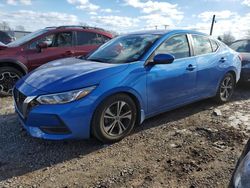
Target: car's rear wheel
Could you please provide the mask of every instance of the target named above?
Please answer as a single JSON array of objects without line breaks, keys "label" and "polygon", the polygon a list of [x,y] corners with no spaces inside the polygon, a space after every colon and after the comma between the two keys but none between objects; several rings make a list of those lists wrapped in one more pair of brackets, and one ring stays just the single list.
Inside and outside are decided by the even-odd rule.
[{"label": "car's rear wheel", "polygon": [[122,139],[129,134],[134,127],[136,122],[137,115],[137,111],[136,106],[132,99],[128,95],[122,94],[118,94],[108,98],[100,104],[94,114],[92,122],[92,132],[96,138],[105,143],[110,143],[118,141]]},{"label": "car's rear wheel", "polygon": [[8,96],[12,95],[12,91],[15,84],[22,76],[23,74],[19,71],[16,69],[12,67],[0,67],[0,96]]},{"label": "car's rear wheel", "polygon": [[236,83],[235,80],[234,75],[233,77],[232,73],[227,73],[222,80],[219,86],[216,96],[215,95],[215,100],[220,103],[224,103],[229,101],[230,100],[235,88]]}]

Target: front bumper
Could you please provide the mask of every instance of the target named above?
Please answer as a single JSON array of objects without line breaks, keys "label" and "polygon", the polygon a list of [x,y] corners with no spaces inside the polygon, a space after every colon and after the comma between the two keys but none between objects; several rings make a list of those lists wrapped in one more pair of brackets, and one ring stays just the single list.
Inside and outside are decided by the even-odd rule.
[{"label": "front bumper", "polygon": [[[65,104],[51,105],[35,105],[29,108],[26,114],[22,113],[15,101],[15,108],[17,113],[19,117],[20,122],[31,136],[39,138],[54,140],[73,139],[87,139],[90,137],[90,133],[91,119],[94,112],[93,101],[87,95],[85,98],[80,100]],[[20,92],[26,96],[30,96],[26,92],[28,91],[17,87],[16,89]],[[27,87],[32,87],[27,85]]]}]

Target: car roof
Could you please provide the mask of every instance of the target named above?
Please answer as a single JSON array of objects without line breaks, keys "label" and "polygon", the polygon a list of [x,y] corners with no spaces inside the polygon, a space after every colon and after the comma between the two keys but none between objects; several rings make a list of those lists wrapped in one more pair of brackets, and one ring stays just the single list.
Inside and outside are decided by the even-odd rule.
[{"label": "car roof", "polygon": [[132,34],[137,35],[151,34],[155,35],[163,35],[171,33],[173,34],[178,33],[196,34],[208,36],[208,35],[197,31],[189,30],[173,29],[171,30],[147,30],[134,32],[126,34],[124,35],[134,35]]},{"label": "car roof", "polygon": [[63,31],[67,30],[68,31],[81,31],[81,30],[94,32],[105,35],[106,36],[110,38],[113,38],[113,34],[111,32],[101,28],[95,27],[85,26],[71,25],[68,25],[64,26],[58,26],[46,27],[45,29],[49,31],[56,30]]}]

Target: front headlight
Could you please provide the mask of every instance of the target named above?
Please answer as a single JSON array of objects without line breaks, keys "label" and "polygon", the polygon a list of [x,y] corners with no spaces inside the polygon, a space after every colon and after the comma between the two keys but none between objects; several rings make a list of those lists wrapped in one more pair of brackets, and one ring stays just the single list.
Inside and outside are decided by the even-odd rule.
[{"label": "front headlight", "polygon": [[77,90],[76,90],[60,93],[46,95],[42,95],[37,98],[36,100],[41,104],[61,104],[68,103],[73,101],[78,100],[86,96],[93,90],[97,87],[96,86],[93,86],[85,88]]}]

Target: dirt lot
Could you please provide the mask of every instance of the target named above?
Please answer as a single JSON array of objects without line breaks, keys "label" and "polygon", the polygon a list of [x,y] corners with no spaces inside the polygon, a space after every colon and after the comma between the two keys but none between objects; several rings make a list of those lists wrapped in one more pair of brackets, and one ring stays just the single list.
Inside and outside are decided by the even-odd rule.
[{"label": "dirt lot", "polygon": [[241,151],[250,131],[250,89],[238,88],[231,102],[224,105],[218,106],[211,100],[206,100],[163,114],[145,121],[142,126],[137,127],[135,133],[118,143],[111,145],[103,145],[93,139],[88,141],[62,141],[58,142],[41,140],[32,138],[21,128],[14,113],[11,98],[0,98],[0,187],[226,187],[229,181],[235,163]]}]

